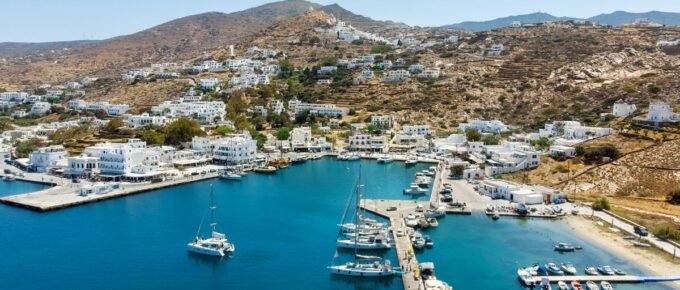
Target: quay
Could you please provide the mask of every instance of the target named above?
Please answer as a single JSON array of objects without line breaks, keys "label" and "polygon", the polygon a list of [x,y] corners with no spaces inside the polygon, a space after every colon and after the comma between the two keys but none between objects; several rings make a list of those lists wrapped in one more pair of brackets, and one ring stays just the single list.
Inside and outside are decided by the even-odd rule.
[{"label": "quay", "polygon": [[[55,186],[44,190],[23,194],[9,196],[0,198],[0,202],[10,205],[29,209],[37,211],[48,211],[60,209],[88,203],[126,196],[138,193],[154,190],[217,177],[219,173],[213,172],[207,172],[204,174],[192,175],[154,183],[121,183],[121,189],[115,190],[107,193],[99,194],[94,193],[84,196],[80,195],[80,184],[61,181]],[[33,181],[29,180],[23,179],[27,181]]]}]

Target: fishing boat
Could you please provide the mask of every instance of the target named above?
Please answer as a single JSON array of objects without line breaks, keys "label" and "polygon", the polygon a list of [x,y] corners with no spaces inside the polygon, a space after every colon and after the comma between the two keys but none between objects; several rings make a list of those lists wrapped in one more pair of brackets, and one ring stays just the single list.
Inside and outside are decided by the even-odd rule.
[{"label": "fishing boat", "polygon": [[607,281],[603,281],[599,284],[601,285],[601,289],[604,290],[614,290],[613,286],[608,282]]},{"label": "fishing boat", "polygon": [[384,164],[393,162],[393,160],[390,156],[384,155],[382,155],[378,157],[377,160],[378,163],[384,163]]},{"label": "fishing boat", "polygon": [[575,275],[577,272],[576,268],[570,263],[562,263],[560,267],[564,272],[566,274],[571,275]]},{"label": "fishing boat", "polygon": [[573,245],[566,243],[559,243],[555,245],[554,246],[555,251],[562,252],[571,252],[575,250],[575,248]]},{"label": "fishing boat", "polygon": [[616,268],[613,269],[616,275],[627,275],[627,273],[623,270]]},{"label": "fishing boat", "polygon": [[615,273],[611,266],[605,265],[606,266],[598,267],[597,270],[598,272],[604,275],[615,275]]},{"label": "fishing boat", "polygon": [[266,174],[275,173],[277,170],[277,168],[273,166],[261,166],[254,168],[253,171],[259,173],[268,173]]},{"label": "fishing boat", "polygon": [[547,263],[545,266],[549,274],[554,275],[564,275],[564,272],[554,263]]},{"label": "fishing boat", "polygon": [[232,172],[226,172],[222,174],[221,173],[219,177],[223,179],[232,180],[241,180],[242,178],[243,177],[239,174]]},{"label": "fishing boat", "polygon": [[441,210],[427,210],[425,213],[425,215],[426,217],[435,218],[444,216],[446,213],[445,211]]},{"label": "fishing boat", "polygon": [[436,218],[428,218],[427,220],[430,226],[433,227],[437,227],[439,226],[438,222]]},{"label": "fishing boat", "polygon": [[[348,276],[365,277],[382,277],[394,275],[394,270],[389,260],[381,263],[379,257],[358,255],[358,250],[363,248],[372,249],[377,249],[374,247],[384,246],[389,247],[389,243],[386,240],[386,236],[372,237],[362,237],[360,234],[361,226],[366,226],[375,228],[380,226],[375,223],[359,225],[362,220],[360,213],[360,205],[361,195],[360,190],[361,186],[360,184],[361,176],[359,173],[354,192],[356,194],[355,211],[355,224],[353,228],[358,236],[346,240],[351,241],[351,245],[344,242],[344,239],[338,239],[338,245],[343,247],[347,246],[354,249],[354,261],[346,263],[342,265],[334,265],[328,267],[331,274]],[[343,215],[343,221],[349,209],[351,204],[349,201]],[[376,260],[372,262],[366,262],[360,263],[359,260]]]},{"label": "fishing boat", "polygon": [[427,190],[422,188],[416,184],[415,183],[411,183],[410,187],[406,189],[404,189],[403,193],[405,194],[409,194],[413,195],[418,194],[424,194],[428,191]]},{"label": "fishing boat", "polygon": [[576,281],[572,281],[571,284],[572,289],[575,290],[581,290],[583,289],[580,283],[581,282]]},{"label": "fishing boat", "polygon": [[558,289],[563,290],[569,290],[569,286],[563,281],[559,281],[558,284]]},{"label": "fishing boat", "polygon": [[584,271],[587,275],[599,275],[598,270],[594,267],[586,267]]},{"label": "fishing boat", "polygon": [[539,289],[544,290],[552,290],[552,288],[548,278],[543,277],[541,280],[539,287]]},{"label": "fishing boat", "polygon": [[405,161],[405,165],[410,166],[414,165],[418,163],[418,160],[414,157],[410,157],[406,160]]},{"label": "fishing boat", "polygon": [[235,249],[234,245],[228,241],[225,234],[217,232],[216,228],[217,224],[215,221],[215,211],[216,207],[214,203],[214,195],[211,184],[210,197],[211,200],[210,205],[211,221],[210,219],[211,233],[211,238],[202,238],[200,235],[200,225],[194,241],[187,244],[189,252],[192,252],[205,255],[216,256],[222,257],[229,253],[233,253]]},{"label": "fishing boat", "polygon": [[599,288],[595,282],[591,281],[587,281],[586,284],[586,288],[589,290],[599,290]]}]

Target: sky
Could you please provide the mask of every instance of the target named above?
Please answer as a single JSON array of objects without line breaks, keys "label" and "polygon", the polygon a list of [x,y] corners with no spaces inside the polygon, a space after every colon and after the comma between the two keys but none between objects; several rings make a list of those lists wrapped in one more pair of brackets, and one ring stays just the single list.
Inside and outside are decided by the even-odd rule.
[{"label": "sky", "polygon": [[[0,0],[1,21],[0,28],[0,42],[39,42],[87,39],[102,39],[134,33],[177,18],[205,12],[214,11],[229,13],[243,10],[274,1],[270,0],[134,0]],[[484,1],[454,0],[318,0],[313,2],[325,5],[336,3],[353,12],[379,20],[391,20],[411,25],[428,26],[437,26],[465,21],[488,20],[501,17],[538,12],[545,12],[558,16],[567,16],[585,18],[599,14],[620,10],[632,12],[645,12],[653,10],[669,12],[680,12],[680,0],[490,0]]]}]

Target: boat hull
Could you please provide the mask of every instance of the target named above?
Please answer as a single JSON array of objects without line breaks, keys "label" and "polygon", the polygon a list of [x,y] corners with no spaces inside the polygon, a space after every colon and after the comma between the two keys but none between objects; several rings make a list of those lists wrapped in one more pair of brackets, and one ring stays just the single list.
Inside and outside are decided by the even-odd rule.
[{"label": "boat hull", "polygon": [[204,248],[204,247],[197,246],[191,243],[190,242],[187,246],[188,250],[193,253],[205,255],[212,256],[222,257],[234,251],[234,247],[232,246],[229,248],[220,250]]},{"label": "boat hull", "polygon": [[385,277],[394,275],[394,271],[382,270],[378,271],[378,270],[373,271],[373,270],[349,268],[345,266],[332,266],[328,268],[330,269],[331,274],[348,276],[361,277]]}]

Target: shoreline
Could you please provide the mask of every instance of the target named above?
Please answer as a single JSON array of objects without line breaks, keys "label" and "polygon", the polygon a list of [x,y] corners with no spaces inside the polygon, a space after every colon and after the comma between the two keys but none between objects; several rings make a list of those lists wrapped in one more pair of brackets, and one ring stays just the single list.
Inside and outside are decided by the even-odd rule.
[{"label": "shoreline", "polygon": [[[617,256],[626,260],[637,266],[646,273],[651,275],[667,277],[680,275],[680,264],[673,263],[658,254],[642,248],[638,248],[632,245],[629,240],[624,240],[619,234],[602,229],[597,223],[597,219],[592,220],[588,217],[582,216],[567,216],[565,219],[567,225],[575,234],[582,238],[611,252]],[[662,284],[676,289],[680,289],[680,282],[669,282]]]}]

